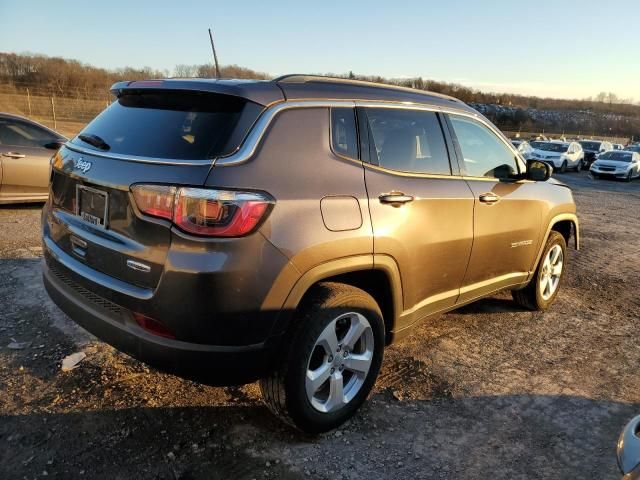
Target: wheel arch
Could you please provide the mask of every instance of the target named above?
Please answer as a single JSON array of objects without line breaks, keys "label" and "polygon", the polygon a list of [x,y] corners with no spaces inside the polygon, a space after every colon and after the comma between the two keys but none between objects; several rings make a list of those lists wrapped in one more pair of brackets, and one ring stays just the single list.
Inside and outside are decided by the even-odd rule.
[{"label": "wheel arch", "polygon": [[539,262],[547,242],[550,232],[555,231],[563,235],[568,246],[569,245],[571,237],[573,237],[575,250],[579,250],[580,246],[580,240],[579,221],[577,217],[574,213],[565,213],[554,216],[549,222],[543,239],[540,245],[539,250],[532,268],[530,275],[532,275]]},{"label": "wheel arch", "polygon": [[286,299],[274,327],[274,333],[281,333],[286,331],[299,304],[315,285],[322,282],[335,282],[347,284],[363,290],[370,294],[378,304],[382,312],[385,328],[385,339],[387,344],[391,343],[398,316],[402,313],[402,289],[399,272],[396,262],[388,256],[382,255],[364,255],[343,258],[326,262],[315,267],[303,274],[295,284]]}]

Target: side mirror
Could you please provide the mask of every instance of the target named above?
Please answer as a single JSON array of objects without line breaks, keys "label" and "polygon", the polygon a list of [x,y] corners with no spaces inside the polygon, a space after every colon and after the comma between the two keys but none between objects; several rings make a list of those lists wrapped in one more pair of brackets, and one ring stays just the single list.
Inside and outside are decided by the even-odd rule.
[{"label": "side mirror", "polygon": [[61,148],[64,145],[65,141],[63,140],[58,140],[53,142],[45,144],[44,147],[44,148],[52,150],[57,150]]},{"label": "side mirror", "polygon": [[630,479],[639,478],[635,475],[640,475],[640,439],[638,436],[638,430],[640,426],[640,415],[631,420],[624,429],[619,438],[617,448],[617,453],[618,465],[625,477]]},{"label": "side mirror", "polygon": [[546,163],[539,161],[535,160],[531,160],[527,162],[526,179],[536,181],[546,181],[551,177],[552,171],[551,167]]}]

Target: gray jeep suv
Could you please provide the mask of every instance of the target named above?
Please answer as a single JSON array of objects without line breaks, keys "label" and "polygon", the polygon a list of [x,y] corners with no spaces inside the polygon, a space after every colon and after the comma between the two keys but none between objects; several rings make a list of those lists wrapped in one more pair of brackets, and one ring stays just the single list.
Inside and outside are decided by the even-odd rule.
[{"label": "gray jeep suv", "polygon": [[266,403],[277,416],[308,433],[330,430],[348,419],[366,399],[380,370],[384,348],[408,334],[422,319],[456,308],[502,289],[511,289],[516,302],[530,309],[546,309],[555,299],[562,279],[570,236],[578,247],[578,220],[570,189],[549,179],[549,167],[539,162],[524,162],[510,143],[488,120],[457,99],[420,91],[337,79],[295,75],[267,81],[173,79],[116,83],[111,89],[117,99],[54,157],[49,199],[43,211],[44,281],[51,298],[77,323],[122,351],[160,369],[215,385],[239,384],[259,380]]}]

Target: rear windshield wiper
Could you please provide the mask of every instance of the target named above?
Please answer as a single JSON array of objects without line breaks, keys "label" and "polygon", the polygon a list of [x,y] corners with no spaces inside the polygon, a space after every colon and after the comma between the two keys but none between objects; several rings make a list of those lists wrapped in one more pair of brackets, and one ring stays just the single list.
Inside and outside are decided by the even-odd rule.
[{"label": "rear windshield wiper", "polygon": [[109,145],[100,137],[96,135],[92,134],[81,134],[77,136],[82,141],[102,150],[106,151],[110,149],[110,145]]}]

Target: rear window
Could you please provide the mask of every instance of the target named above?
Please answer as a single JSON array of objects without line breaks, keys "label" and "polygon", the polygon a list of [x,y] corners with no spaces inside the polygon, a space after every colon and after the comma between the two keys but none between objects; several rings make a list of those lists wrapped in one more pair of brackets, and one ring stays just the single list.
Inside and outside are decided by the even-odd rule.
[{"label": "rear window", "polygon": [[262,106],[239,97],[213,93],[182,91],[133,90],[124,92],[117,100],[85,127],[71,143],[87,148],[91,148],[111,153],[158,158],[183,159],[208,159],[230,154],[238,148],[262,110]]},{"label": "rear window", "polygon": [[584,149],[592,150],[596,150],[600,149],[601,143],[602,142],[582,141],[578,143],[580,143]]}]

